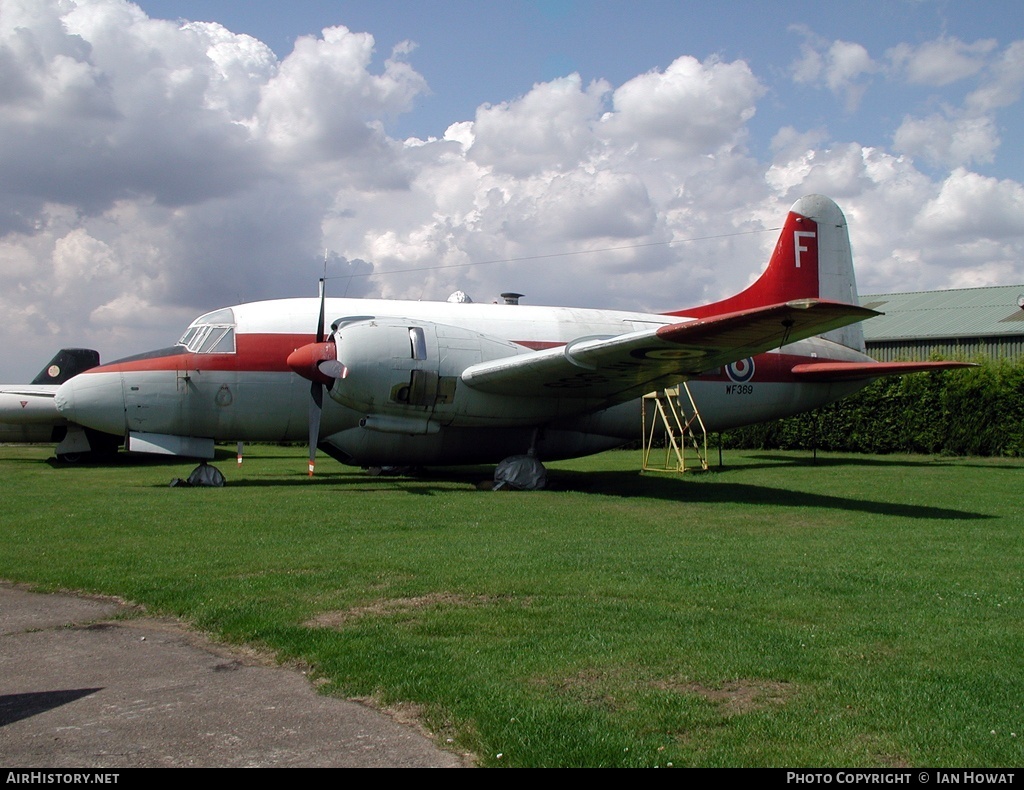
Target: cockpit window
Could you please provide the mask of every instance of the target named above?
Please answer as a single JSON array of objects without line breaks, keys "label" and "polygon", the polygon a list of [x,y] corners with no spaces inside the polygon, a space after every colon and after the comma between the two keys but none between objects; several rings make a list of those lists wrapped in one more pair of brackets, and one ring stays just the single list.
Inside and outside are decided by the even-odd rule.
[{"label": "cockpit window", "polygon": [[196,334],[199,330],[199,328],[194,326],[189,328],[179,341],[178,340],[179,345],[188,346],[192,339]]},{"label": "cockpit window", "polygon": [[198,349],[199,353],[234,353],[233,328],[227,327],[211,327],[210,330],[203,339],[200,348]]},{"label": "cockpit window", "polygon": [[193,325],[205,324],[214,325],[235,325],[234,317],[232,308],[223,308],[204,315],[193,321]]},{"label": "cockpit window", "polygon": [[193,322],[179,341],[178,345],[185,346],[191,353],[212,354],[235,353],[234,331],[235,327],[233,312],[229,307],[199,317]]}]

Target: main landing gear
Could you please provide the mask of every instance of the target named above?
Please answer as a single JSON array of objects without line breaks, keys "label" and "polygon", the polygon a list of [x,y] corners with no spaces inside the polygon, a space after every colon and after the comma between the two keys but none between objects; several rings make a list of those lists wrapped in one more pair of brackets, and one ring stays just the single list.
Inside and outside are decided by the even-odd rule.
[{"label": "main landing gear", "polygon": [[535,429],[531,441],[531,446],[525,455],[510,456],[499,463],[495,471],[493,490],[509,489],[520,490],[539,490],[545,488],[547,483],[547,471],[537,456],[536,451],[536,445],[539,429]]}]

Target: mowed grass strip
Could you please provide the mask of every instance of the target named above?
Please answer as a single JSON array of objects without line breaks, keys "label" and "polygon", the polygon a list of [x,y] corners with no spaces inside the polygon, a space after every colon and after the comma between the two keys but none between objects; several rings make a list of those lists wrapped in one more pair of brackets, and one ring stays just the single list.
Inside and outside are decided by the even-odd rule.
[{"label": "mowed grass strip", "polygon": [[726,452],[726,468],[703,475],[639,475],[639,453],[619,452],[550,465],[551,490],[528,493],[477,491],[490,469],[449,470],[415,478],[372,477],[325,460],[308,481],[302,448],[251,447],[240,470],[227,455],[218,463],[229,479],[225,489],[170,489],[193,465],[166,461],[72,467],[47,463],[49,448],[0,448],[0,478],[4,507],[0,535],[0,579],[125,597],[156,613],[176,616],[228,642],[251,644],[309,666],[322,692],[412,707],[443,744],[473,753],[483,766],[1012,766],[1024,764],[1024,657],[1022,550],[1024,464],[1018,461],[891,456],[855,456]]}]

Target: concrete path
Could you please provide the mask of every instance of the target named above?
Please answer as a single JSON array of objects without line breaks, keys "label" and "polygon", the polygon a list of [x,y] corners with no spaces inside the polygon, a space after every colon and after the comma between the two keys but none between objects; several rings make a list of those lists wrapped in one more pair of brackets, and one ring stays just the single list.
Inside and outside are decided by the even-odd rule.
[{"label": "concrete path", "polygon": [[217,646],[174,622],[142,617],[118,621],[111,618],[128,608],[112,600],[36,594],[12,585],[0,585],[0,765],[9,768],[245,767],[462,767],[460,756],[439,749],[419,731],[367,706],[317,695],[302,672],[271,666],[257,656]]}]

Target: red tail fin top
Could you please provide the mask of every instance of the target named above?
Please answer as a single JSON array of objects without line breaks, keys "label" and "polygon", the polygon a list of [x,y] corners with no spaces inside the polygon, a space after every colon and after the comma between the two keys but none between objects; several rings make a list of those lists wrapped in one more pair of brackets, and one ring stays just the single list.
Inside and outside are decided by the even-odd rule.
[{"label": "red tail fin top", "polygon": [[674,311],[667,314],[699,318],[745,310],[799,299],[819,297],[818,224],[813,220],[794,211],[790,211],[766,269],[754,283],[742,292],[717,302],[689,309]]},{"label": "red tail fin top", "polygon": [[[700,318],[772,305],[799,299],[816,299],[855,305],[859,303],[846,217],[834,201],[823,195],[807,195],[796,201],[791,208],[767,268],[751,286],[736,295],[714,303],[671,313],[678,316]],[[826,333],[825,338],[863,353],[865,347],[862,328],[857,323]]]}]

